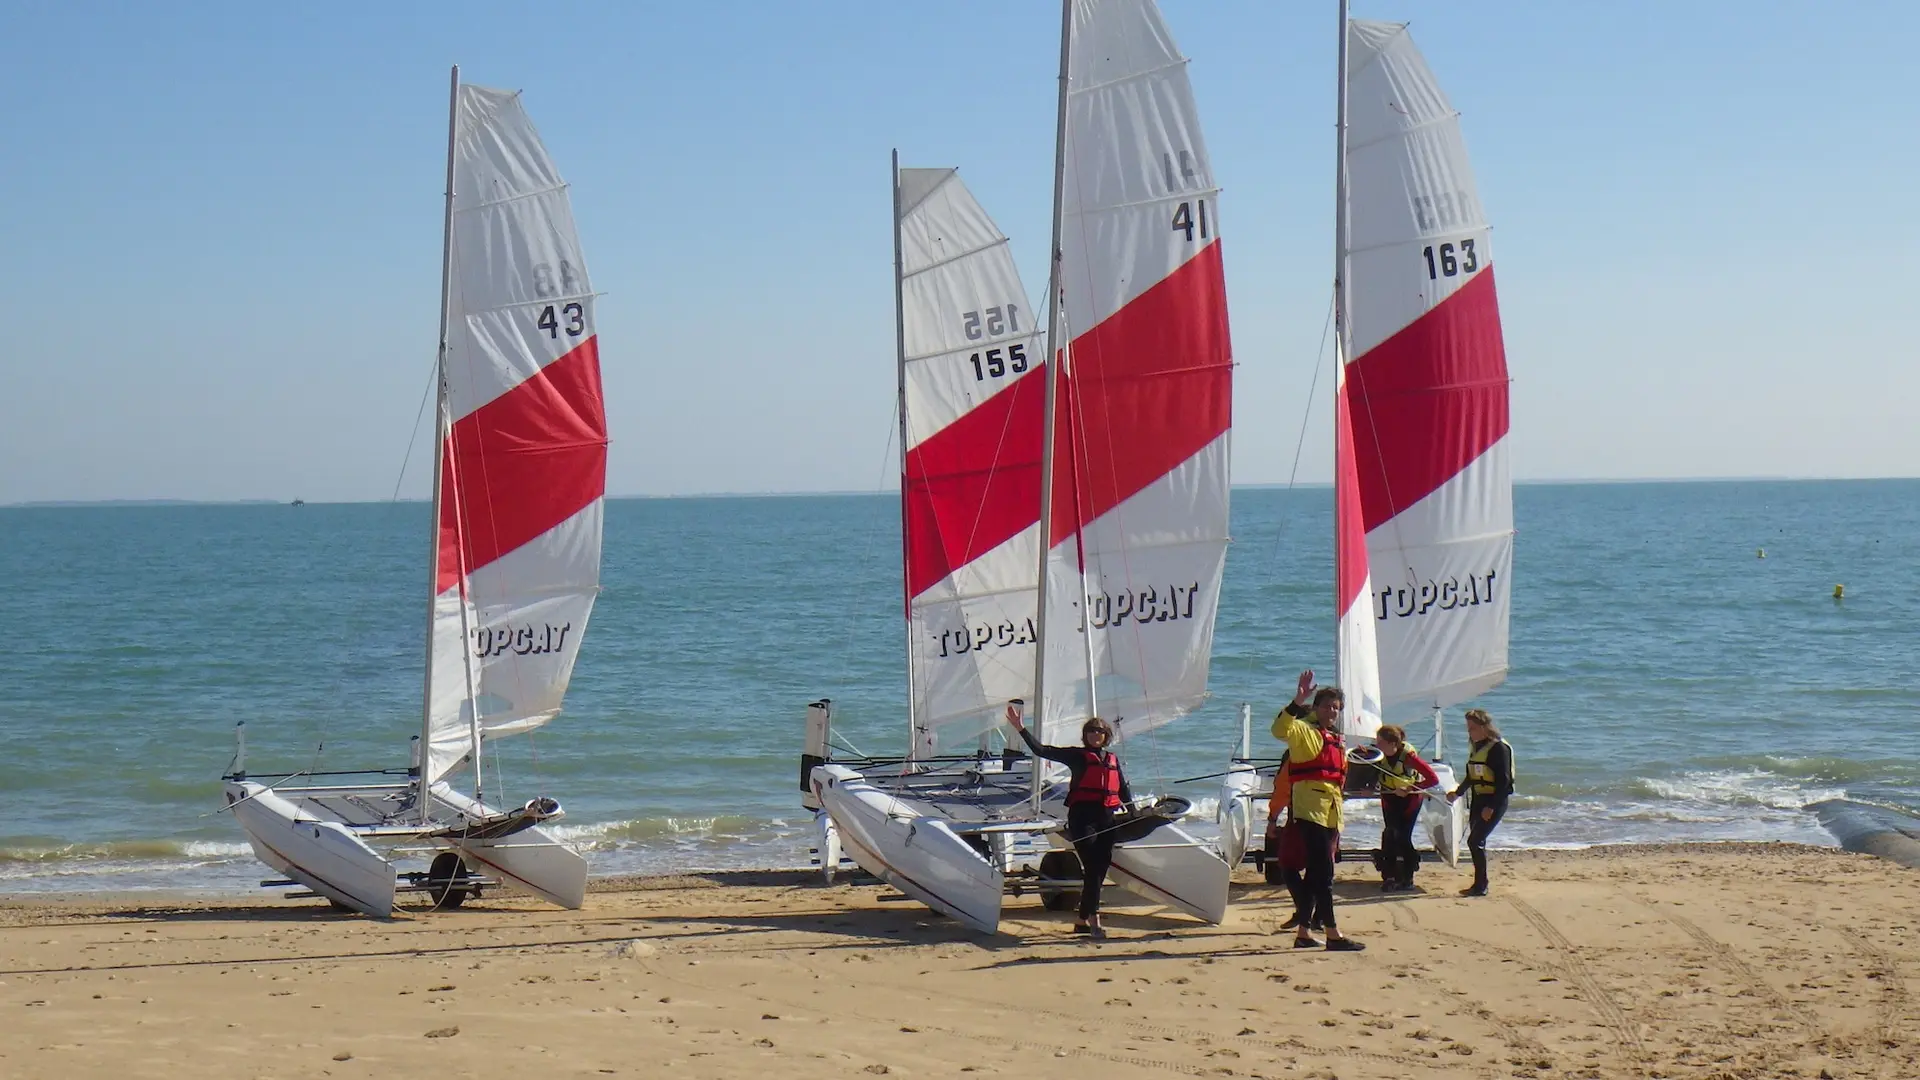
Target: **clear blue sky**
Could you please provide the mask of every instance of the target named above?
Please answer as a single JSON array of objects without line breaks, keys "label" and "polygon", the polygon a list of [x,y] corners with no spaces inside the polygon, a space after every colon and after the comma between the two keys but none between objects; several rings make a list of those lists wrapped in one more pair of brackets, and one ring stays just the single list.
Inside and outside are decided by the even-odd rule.
[{"label": "clear blue sky", "polygon": [[[519,88],[568,180],[597,287],[615,494],[870,489],[888,484],[893,368],[887,151],[898,145],[908,165],[957,165],[1019,249],[1030,292],[1040,293],[1050,185],[1056,18],[1048,3],[333,4],[5,4],[0,27],[0,501],[159,497],[380,499],[392,492],[432,357],[436,318],[446,65],[458,61],[471,82]],[[1514,389],[1514,465],[1520,478],[1920,474],[1920,374],[1910,324],[1920,312],[1920,124],[1911,82],[1920,3],[1403,1],[1356,4],[1355,15],[1406,20],[1460,110],[1492,225]],[[1331,255],[1333,4],[1162,0],[1191,66],[1223,199],[1236,360],[1235,480],[1287,479],[1325,315]],[[1327,408],[1316,402],[1301,478],[1327,479]],[[427,490],[418,450],[405,492]]]}]

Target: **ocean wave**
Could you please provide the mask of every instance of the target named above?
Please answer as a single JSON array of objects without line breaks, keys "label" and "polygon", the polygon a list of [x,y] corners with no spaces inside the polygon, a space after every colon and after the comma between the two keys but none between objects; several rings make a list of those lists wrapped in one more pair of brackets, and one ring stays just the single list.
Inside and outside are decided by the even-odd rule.
[{"label": "ocean wave", "polygon": [[59,845],[0,847],[0,866],[11,864],[43,865],[76,862],[150,862],[176,860],[201,860],[230,858],[250,854],[250,847],[243,842],[190,841],[148,839]]},{"label": "ocean wave", "polygon": [[1739,807],[1759,806],[1782,810],[1801,810],[1815,802],[1847,797],[1843,788],[1805,786],[1791,778],[1761,769],[1747,769],[1738,771],[1691,770],[1670,778],[1638,777],[1629,783],[1628,790],[1635,795],[1662,799]]}]

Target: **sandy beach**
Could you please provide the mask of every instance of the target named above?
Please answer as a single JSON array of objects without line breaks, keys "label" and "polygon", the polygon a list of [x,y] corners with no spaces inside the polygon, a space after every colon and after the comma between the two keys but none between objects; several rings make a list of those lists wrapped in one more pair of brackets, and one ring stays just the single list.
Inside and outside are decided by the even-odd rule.
[{"label": "sandy beach", "polygon": [[1341,866],[1342,927],[1370,946],[1362,955],[1290,950],[1273,931],[1285,914],[1280,891],[1247,877],[1227,925],[1208,928],[1137,903],[1113,908],[1108,942],[1078,941],[1030,895],[1009,901],[1005,935],[983,940],[874,885],[821,885],[813,875],[741,873],[600,882],[581,912],[499,895],[454,913],[413,912],[389,922],[333,914],[317,902],[88,896],[12,899],[0,911],[0,1077],[159,1077],[631,1076],[782,1077],[1029,1075],[1304,1077],[1914,1077],[1915,920],[1920,918],[1920,874],[1868,856],[1792,845],[1680,845],[1500,854],[1493,897],[1471,901],[1453,895],[1465,875],[1429,867],[1422,894],[1382,897],[1364,865]]}]

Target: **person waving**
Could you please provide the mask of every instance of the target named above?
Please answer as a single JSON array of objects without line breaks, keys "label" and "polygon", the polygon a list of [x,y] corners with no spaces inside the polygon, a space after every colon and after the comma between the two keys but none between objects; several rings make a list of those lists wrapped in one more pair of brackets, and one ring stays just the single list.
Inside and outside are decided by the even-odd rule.
[{"label": "person waving", "polygon": [[1306,860],[1305,885],[1295,911],[1296,948],[1319,947],[1309,928],[1317,922],[1325,927],[1328,951],[1360,951],[1365,945],[1343,935],[1336,924],[1331,889],[1342,821],[1343,790],[1347,766],[1346,750],[1337,725],[1345,694],[1336,687],[1316,687],[1310,668],[1300,674],[1295,697],[1275,719],[1271,734],[1288,745],[1291,825],[1300,832]]},{"label": "person waving", "polygon": [[1081,726],[1081,745],[1068,747],[1043,745],[1025,728],[1021,718],[1021,701],[1010,702],[1005,718],[1037,756],[1066,765],[1072,777],[1066,799],[1068,835],[1081,861],[1083,882],[1074,933],[1089,935],[1098,940],[1107,937],[1099,917],[1101,889],[1113,859],[1115,813],[1133,799],[1117,756],[1108,749],[1114,729],[1100,717],[1089,717]]}]

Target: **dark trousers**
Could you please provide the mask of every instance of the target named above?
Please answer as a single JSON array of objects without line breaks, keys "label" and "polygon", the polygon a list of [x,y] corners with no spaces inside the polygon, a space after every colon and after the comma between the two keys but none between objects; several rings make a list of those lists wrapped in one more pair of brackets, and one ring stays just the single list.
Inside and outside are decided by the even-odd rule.
[{"label": "dark trousers", "polygon": [[1411,882],[1420,862],[1420,857],[1412,839],[1424,800],[1420,798],[1389,797],[1382,800],[1384,826],[1381,840],[1382,854],[1381,866],[1383,879],[1388,882]]},{"label": "dark trousers", "polygon": [[1078,914],[1083,923],[1099,912],[1101,890],[1112,861],[1114,845],[1113,810],[1099,804],[1081,803],[1068,806],[1068,835],[1079,857],[1083,870],[1083,883]]},{"label": "dark trousers", "polygon": [[[1485,842],[1504,816],[1508,801],[1506,797],[1474,794],[1470,802],[1470,829],[1468,844],[1474,868],[1474,888],[1484,890],[1489,886]],[[1483,810],[1489,808],[1493,811],[1490,819],[1483,821]]]},{"label": "dark trousers", "polygon": [[1336,928],[1331,889],[1334,876],[1334,863],[1338,840],[1337,832],[1319,824],[1296,819],[1293,826],[1301,832],[1306,862],[1304,887],[1296,899],[1296,915],[1299,927],[1306,928],[1317,922],[1329,930]]}]

